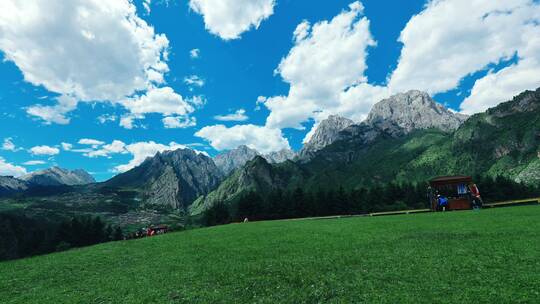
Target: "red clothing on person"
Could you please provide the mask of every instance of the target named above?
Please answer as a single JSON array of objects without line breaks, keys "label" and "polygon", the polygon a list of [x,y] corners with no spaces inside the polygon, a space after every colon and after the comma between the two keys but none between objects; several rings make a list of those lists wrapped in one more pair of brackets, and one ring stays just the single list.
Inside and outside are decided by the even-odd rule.
[{"label": "red clothing on person", "polygon": [[480,194],[478,187],[474,184],[470,185],[469,184],[469,189],[472,195],[479,198]]}]

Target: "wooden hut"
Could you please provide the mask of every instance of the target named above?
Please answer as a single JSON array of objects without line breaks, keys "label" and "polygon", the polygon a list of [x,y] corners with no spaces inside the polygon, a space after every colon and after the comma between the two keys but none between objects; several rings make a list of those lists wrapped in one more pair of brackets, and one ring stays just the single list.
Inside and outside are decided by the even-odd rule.
[{"label": "wooden hut", "polygon": [[431,207],[433,211],[438,211],[438,204],[437,195],[439,194],[446,197],[448,200],[448,205],[446,210],[461,210],[472,209],[472,198],[469,192],[468,184],[474,183],[471,176],[442,176],[434,178],[429,182],[431,189],[430,193]]}]

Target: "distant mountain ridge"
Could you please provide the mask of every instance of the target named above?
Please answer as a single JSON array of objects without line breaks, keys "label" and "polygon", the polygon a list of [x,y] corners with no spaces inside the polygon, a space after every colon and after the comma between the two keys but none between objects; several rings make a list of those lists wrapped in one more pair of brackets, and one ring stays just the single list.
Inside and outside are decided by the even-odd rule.
[{"label": "distant mountain ridge", "polygon": [[33,172],[29,174],[20,177],[19,179],[25,181],[30,184],[42,186],[79,185],[94,183],[96,182],[94,178],[89,174],[85,171],[81,169],[69,170],[55,166],[50,168]]},{"label": "distant mountain ridge", "polygon": [[256,150],[249,147],[245,145],[241,145],[236,148],[217,155],[214,159],[216,166],[226,175],[230,174],[233,171],[240,167],[244,166],[248,161],[253,160],[256,156],[260,156],[264,158],[271,163],[280,163],[289,160],[293,159],[296,155],[292,150],[288,149],[283,149],[279,151],[272,152],[264,155]]},{"label": "distant mountain ridge", "polygon": [[6,195],[11,194],[22,191],[28,189],[28,183],[24,181],[18,179],[11,176],[0,176],[0,195]]}]

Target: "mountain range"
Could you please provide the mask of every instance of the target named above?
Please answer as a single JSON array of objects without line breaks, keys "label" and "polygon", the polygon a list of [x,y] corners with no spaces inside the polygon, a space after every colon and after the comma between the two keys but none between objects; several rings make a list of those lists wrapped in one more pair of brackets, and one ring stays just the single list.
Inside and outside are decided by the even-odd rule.
[{"label": "mountain range", "polygon": [[293,150],[287,149],[283,149],[279,151],[272,152],[264,155],[260,153],[256,150],[249,147],[245,145],[242,145],[236,148],[217,155],[214,159],[216,165],[225,175],[229,175],[233,171],[240,167],[244,166],[247,162],[253,159],[257,156],[261,156],[271,163],[280,163],[289,160],[294,159],[296,155]]},{"label": "mountain range", "polygon": [[[450,111],[435,102],[425,93],[414,91],[395,95],[376,104],[364,122],[353,124],[336,117],[330,117],[328,121],[318,124],[324,130],[330,130],[328,135],[316,129],[311,140],[316,141],[309,146],[317,147],[314,152],[299,155],[309,155],[309,160],[270,165],[262,157],[249,162],[239,171],[225,179],[218,188],[195,202],[191,208],[192,214],[197,214],[217,203],[233,203],[243,194],[253,190],[263,196],[278,187],[284,190],[291,190],[297,187],[312,191],[342,187],[354,189],[393,182],[413,182],[424,183],[434,176],[443,175],[463,174],[491,176],[504,176],[519,182],[534,184],[540,183],[540,88],[535,91],[527,91],[496,107],[469,117]],[[345,126],[336,133],[340,126]]]},{"label": "mountain range", "polygon": [[394,182],[408,182],[423,183],[431,177],[439,175],[463,174],[507,177],[519,182],[534,184],[540,184],[540,90],[523,92],[512,100],[470,117],[449,110],[432,99],[427,93],[412,91],[394,95],[375,104],[365,120],[358,123],[334,114],[318,123],[298,155],[289,149],[269,154],[263,154],[247,146],[241,146],[212,158],[189,149],[162,152],[148,158],[138,166],[105,182],[95,184],[88,174],[80,170],[72,171],[56,168],[36,172],[18,179],[7,177],[0,177],[0,193],[9,195],[23,192],[34,185],[74,185],[60,196],[50,196],[46,200],[85,201],[98,206],[104,202],[136,208],[178,210],[196,215],[218,203],[232,204],[245,193],[256,190],[262,196],[275,189],[290,190],[300,186],[307,191],[342,188],[355,189]]},{"label": "mountain range", "polygon": [[34,187],[66,186],[82,185],[94,183],[97,181],[87,172],[81,169],[71,170],[61,168],[56,166],[50,168],[33,172],[17,178],[6,176],[0,176],[0,194],[9,194],[27,190]]}]

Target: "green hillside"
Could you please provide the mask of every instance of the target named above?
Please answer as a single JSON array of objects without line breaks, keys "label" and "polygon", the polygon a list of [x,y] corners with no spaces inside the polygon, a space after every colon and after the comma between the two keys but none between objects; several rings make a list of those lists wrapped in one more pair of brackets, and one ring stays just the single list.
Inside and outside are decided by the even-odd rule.
[{"label": "green hillside", "polygon": [[367,217],[321,220],[299,220],[235,224],[175,233],[146,239],[110,243],[0,264],[0,298],[3,303],[359,303],[461,303],[465,302],[498,303],[540,303],[540,260],[537,255],[540,250],[540,206],[527,206],[492,210],[437,213],[384,217]]}]

